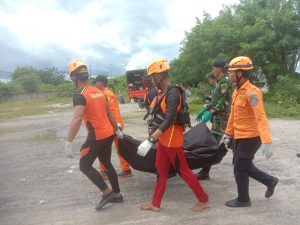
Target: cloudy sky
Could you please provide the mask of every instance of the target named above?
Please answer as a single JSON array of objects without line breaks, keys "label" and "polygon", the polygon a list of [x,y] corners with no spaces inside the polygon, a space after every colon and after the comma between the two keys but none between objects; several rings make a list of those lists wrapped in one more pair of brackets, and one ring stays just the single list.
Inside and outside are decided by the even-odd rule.
[{"label": "cloudy sky", "polygon": [[74,58],[83,59],[89,66],[92,74],[102,72],[116,74],[123,74],[127,69],[145,68],[152,59],[158,57],[165,57],[170,60],[178,56],[180,44],[184,37],[184,32],[189,31],[195,24],[195,17],[202,18],[203,12],[207,12],[213,16],[217,16],[219,11],[226,5],[236,4],[239,0],[213,0],[209,1],[195,0],[73,0],[0,0],[0,75],[5,75],[2,71],[12,71],[19,66],[30,66],[42,68],[55,66],[65,71],[67,63]]}]

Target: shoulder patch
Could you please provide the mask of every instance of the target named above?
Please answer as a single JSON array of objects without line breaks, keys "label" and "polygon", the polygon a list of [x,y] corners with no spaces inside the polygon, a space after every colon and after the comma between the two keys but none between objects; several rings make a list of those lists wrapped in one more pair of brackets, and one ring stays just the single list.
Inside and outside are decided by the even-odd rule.
[{"label": "shoulder patch", "polygon": [[251,95],[250,94],[250,98],[249,101],[252,106],[256,106],[259,102],[259,100],[256,93]]}]

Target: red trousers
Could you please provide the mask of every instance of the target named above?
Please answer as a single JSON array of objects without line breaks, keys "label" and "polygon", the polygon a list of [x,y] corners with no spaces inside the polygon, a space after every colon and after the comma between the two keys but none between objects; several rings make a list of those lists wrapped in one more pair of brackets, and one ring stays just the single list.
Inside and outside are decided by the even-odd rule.
[{"label": "red trousers", "polygon": [[190,169],[187,164],[183,149],[182,147],[176,148],[166,147],[158,143],[156,157],[157,180],[155,187],[154,195],[152,199],[152,204],[157,207],[160,208],[161,203],[165,190],[167,182],[168,174],[171,164],[175,168],[180,176],[189,186],[195,194],[200,202],[208,202],[208,196],[204,191],[197,178]]}]

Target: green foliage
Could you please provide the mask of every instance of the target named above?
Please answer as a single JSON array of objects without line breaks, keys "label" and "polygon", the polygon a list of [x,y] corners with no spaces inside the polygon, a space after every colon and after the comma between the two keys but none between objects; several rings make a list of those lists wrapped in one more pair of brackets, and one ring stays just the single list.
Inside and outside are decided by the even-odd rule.
[{"label": "green foliage", "polygon": [[38,70],[38,74],[41,79],[42,82],[46,84],[54,85],[58,85],[64,82],[65,81],[64,76],[64,74],[58,70],[58,68],[53,67],[51,68],[47,68],[44,70]]},{"label": "green foliage", "polygon": [[196,87],[191,87],[191,90],[190,88],[192,95],[190,103],[191,101],[191,103],[203,105],[204,104],[204,100],[205,96],[209,91],[210,86],[206,83],[204,83],[200,82]]},{"label": "green foliage", "polygon": [[272,102],[265,102],[265,107],[267,115],[270,118],[287,118],[300,119],[300,104],[291,105],[287,107],[283,107],[279,105]]},{"label": "green foliage", "polygon": [[32,67],[18,67],[18,69],[17,67],[11,76],[12,77],[12,81],[14,81],[24,76],[29,75],[34,75],[38,76],[37,71],[37,70]]},{"label": "green foliage", "polygon": [[10,96],[17,94],[27,93],[42,92],[51,92],[58,93],[59,96],[70,96],[74,93],[75,85],[70,81],[66,81],[62,72],[61,72],[55,67],[51,68],[41,69],[39,70],[32,67],[21,67],[16,69],[12,75],[12,81],[8,83],[0,83],[0,100],[2,101],[6,99]]},{"label": "green foliage", "polygon": [[40,77],[34,74],[28,74],[19,77],[14,81],[20,84],[25,92],[29,93],[33,93],[38,91],[38,87],[41,83],[41,81]]},{"label": "green foliage", "polygon": [[190,104],[189,102],[189,107],[191,114],[197,114],[201,108],[202,108],[203,104],[200,104],[195,102],[191,102]]},{"label": "green foliage", "polygon": [[58,70],[58,69],[54,67],[52,68],[48,68],[41,70],[36,69],[31,67],[21,67],[16,69],[12,75],[12,83],[21,85],[23,90],[28,93],[39,92],[53,92],[57,91],[59,85],[60,85],[66,82],[63,73]]},{"label": "green foliage", "polygon": [[220,59],[228,61],[237,56],[242,55],[246,55],[252,58],[257,71],[255,73],[265,78],[269,86],[275,85],[280,74],[288,74],[295,73],[296,67],[300,57],[300,27],[299,0],[241,0],[239,5],[224,8],[216,18],[212,19],[209,14],[204,14],[203,22],[198,19],[196,25],[186,36],[181,48],[179,57],[172,61],[171,72],[175,80],[185,82],[193,86],[201,81],[205,82],[205,75],[210,72],[213,61]]},{"label": "green foliage", "polygon": [[59,97],[69,97],[73,96],[73,95],[75,91],[76,87],[75,87],[73,82],[69,81],[70,82],[64,82],[60,84],[56,87],[56,92]]},{"label": "green foliage", "polygon": [[110,78],[108,84],[109,88],[110,88],[115,92],[122,91],[120,92],[124,91],[125,88],[127,92],[127,84],[126,77],[124,76],[119,76],[117,77]]},{"label": "green foliage", "polygon": [[0,82],[0,99],[8,97],[17,92],[19,92],[17,91],[23,88],[21,87],[17,87],[17,85],[13,85],[10,83],[6,83]]},{"label": "green foliage", "polygon": [[300,103],[300,74],[296,75],[292,75],[280,76],[278,77],[278,81],[269,91],[266,95],[265,97],[268,102],[271,102],[281,107],[286,108],[293,107]]},{"label": "green foliage", "polygon": [[38,92],[62,92],[73,93],[75,89],[73,82],[67,81],[64,82],[57,85],[53,85],[49,84],[41,83],[38,88]]},{"label": "green foliage", "polygon": [[115,77],[109,79],[108,85],[110,89],[112,89],[115,94],[121,93],[127,100],[129,100],[127,87],[127,83],[125,75],[121,76]]},{"label": "green foliage", "polygon": [[64,76],[64,74],[58,70],[58,68],[53,67],[40,70],[36,69],[32,67],[18,67],[13,73],[11,76],[12,76],[12,81],[14,81],[19,79],[22,77],[30,75],[32,76],[34,75],[40,78],[41,82],[46,84],[57,85],[65,81]]}]

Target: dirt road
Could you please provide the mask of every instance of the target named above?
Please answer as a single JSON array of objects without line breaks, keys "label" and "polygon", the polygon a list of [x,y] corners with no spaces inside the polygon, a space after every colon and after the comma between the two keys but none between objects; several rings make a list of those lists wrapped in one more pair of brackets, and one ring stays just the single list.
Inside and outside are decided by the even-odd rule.
[{"label": "dirt road", "polygon": [[[300,158],[295,157],[296,151],[300,152],[300,121],[280,120],[270,119],[272,133],[274,140],[274,156],[267,162],[258,151],[255,162],[258,167],[280,178],[280,182],[273,197],[269,199],[264,199],[265,187],[251,179],[250,188],[252,207],[241,209],[230,209],[225,206],[224,202],[236,196],[236,189],[231,162],[232,154],[228,153],[220,164],[213,167],[211,173],[211,180],[202,182],[203,186],[210,196],[210,207],[201,213],[194,213],[189,210],[196,201],[195,197],[181,179],[176,177],[169,180],[161,212],[157,213],[141,211],[137,208],[138,204],[151,199],[155,176],[135,171],[133,177],[119,180],[126,201],[122,204],[109,205],[105,210],[97,212],[93,209],[100,199],[100,194],[96,187],[78,170],[78,158],[72,159],[66,158],[64,154],[64,140],[71,117],[72,109],[70,105],[56,106],[46,115],[19,118],[0,123],[0,225],[30,224],[81,224],[99,224],[104,225],[113,224],[120,225],[145,224],[149,225],[160,224],[246,224],[252,225],[257,224],[281,224],[295,225],[300,223]],[[141,118],[144,112],[135,105],[122,105],[122,113],[126,122],[125,132],[141,140],[145,138],[147,133],[146,128]],[[75,141],[74,153],[78,152],[85,135],[83,128]],[[114,151],[113,158],[114,164],[119,171],[118,162]]]}]

